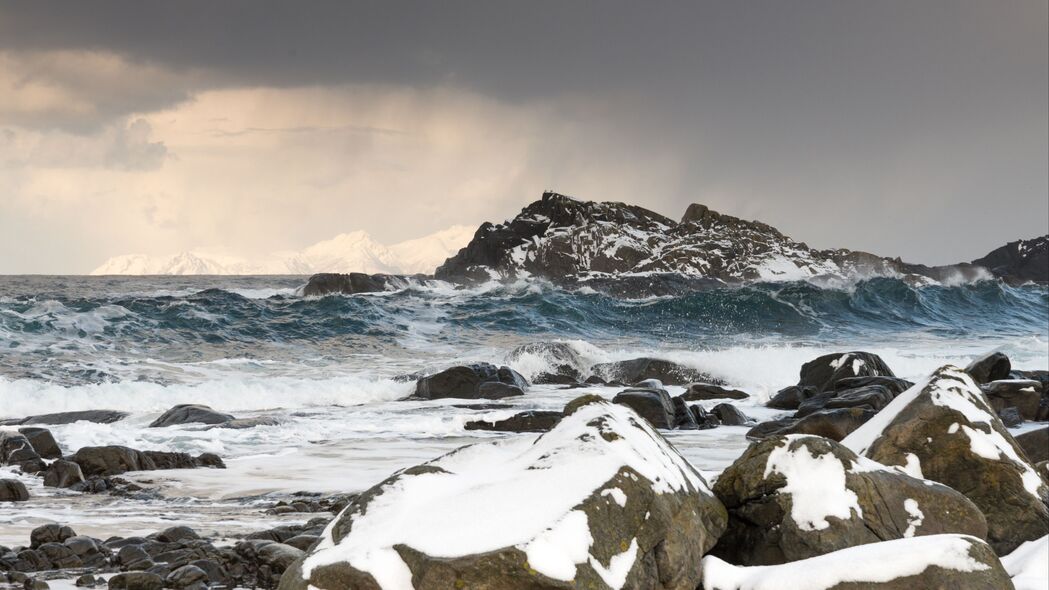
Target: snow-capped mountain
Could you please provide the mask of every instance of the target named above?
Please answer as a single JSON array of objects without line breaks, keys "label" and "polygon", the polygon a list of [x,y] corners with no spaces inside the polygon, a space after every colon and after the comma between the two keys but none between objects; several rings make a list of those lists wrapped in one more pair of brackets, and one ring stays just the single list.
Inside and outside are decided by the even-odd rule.
[{"label": "snow-capped mountain", "polygon": [[194,250],[167,256],[153,256],[134,254],[113,257],[92,271],[91,275],[206,275],[309,274],[326,272],[347,273],[351,272],[397,274],[431,273],[441,263],[468,243],[474,231],[466,226],[454,226],[430,235],[386,246],[373,239],[366,231],[356,231],[339,235],[312,245],[302,250],[274,253],[261,259],[252,260]]}]

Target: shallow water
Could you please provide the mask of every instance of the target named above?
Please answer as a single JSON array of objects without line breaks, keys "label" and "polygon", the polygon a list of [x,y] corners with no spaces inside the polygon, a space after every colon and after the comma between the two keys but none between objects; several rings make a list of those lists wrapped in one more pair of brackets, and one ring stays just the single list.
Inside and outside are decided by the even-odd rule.
[{"label": "shallow water", "polygon": [[[305,277],[0,277],[0,418],[70,410],[109,408],[132,412],[128,419],[109,425],[82,423],[51,428],[65,451],[87,445],[122,444],[137,448],[219,453],[229,469],[155,472],[128,475],[163,493],[163,500],[138,501],[44,489],[36,478],[24,478],[35,498],[25,505],[0,507],[0,544],[25,544],[30,528],[54,520],[99,537],[145,533],[179,522],[226,537],[291,521],[306,521],[311,515],[274,516],[263,513],[276,496],[297,491],[348,492],[366,488],[398,469],[422,462],[464,444],[498,435],[464,430],[465,421],[479,417],[502,418],[522,409],[559,409],[567,401],[587,391],[610,397],[619,389],[535,387],[506,410],[480,411],[460,407],[465,401],[402,402],[414,384],[394,377],[463,361],[505,362],[509,351],[523,342],[558,340],[570,342],[588,363],[655,355],[696,367],[754,394],[740,404],[746,414],[764,420],[777,414],[760,406],[770,393],[796,381],[800,364],[828,351],[861,349],[879,353],[901,377],[916,378],[945,363],[963,364],[990,349],[1004,350],[1019,369],[1049,367],[1049,290],[1042,286],[1011,287],[994,282],[914,288],[899,280],[879,279],[828,289],[805,283],[765,284],[629,302],[591,293],[572,293],[534,285],[489,286],[463,291],[447,286],[373,295],[306,298],[295,295]],[[744,427],[724,427],[708,431],[670,433],[669,438],[698,469],[714,476],[745,449]],[[205,429],[199,425],[154,429],[146,427],[159,413],[178,403],[202,403],[241,417],[272,416],[280,424],[243,430]],[[543,359],[527,357],[513,363],[527,377],[547,369]]]}]

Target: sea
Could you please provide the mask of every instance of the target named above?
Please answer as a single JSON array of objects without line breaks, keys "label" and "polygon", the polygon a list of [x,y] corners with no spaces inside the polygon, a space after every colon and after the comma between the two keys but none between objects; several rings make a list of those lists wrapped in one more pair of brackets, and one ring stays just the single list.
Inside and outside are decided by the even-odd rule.
[{"label": "sea", "polygon": [[[268,507],[295,494],[347,493],[364,490],[399,469],[424,462],[463,445],[500,436],[536,436],[465,430],[469,420],[504,418],[524,409],[556,409],[585,392],[612,397],[620,388],[534,386],[522,397],[499,401],[512,407],[496,409],[465,400],[405,401],[415,388],[411,375],[480,360],[504,365],[514,347],[531,342],[568,342],[588,364],[655,356],[697,368],[752,395],[736,404],[757,421],[780,415],[762,404],[779,389],[797,382],[800,365],[824,353],[861,350],[878,353],[899,376],[914,380],[947,363],[962,365],[994,349],[1006,353],[1018,369],[1049,369],[1049,289],[1038,285],[1010,286],[997,281],[919,286],[889,277],[823,286],[805,282],[751,284],[666,297],[626,301],[590,291],[570,292],[542,283],[488,284],[468,289],[437,283],[387,293],[303,297],[304,276],[93,277],[73,276],[0,276],[0,419],[74,410],[107,409],[127,411],[130,417],[111,424],[79,423],[49,427],[66,453],[91,445],[124,445],[139,449],[218,453],[228,468],[128,473],[150,493],[130,497],[84,494],[43,487],[38,479],[0,466],[0,477],[22,478],[33,497],[28,503],[0,504],[0,545],[25,545],[32,527],[56,521],[98,538],[147,534],[174,524],[186,524],[211,537],[231,539],[248,532],[309,519],[310,515],[270,515]],[[713,478],[746,448],[745,427],[721,427],[711,430],[667,433],[672,443],[704,474]],[[201,403],[242,418],[269,417],[273,424],[238,430],[191,425],[151,429],[148,424],[172,405]],[[548,359],[525,355],[511,365],[528,378],[550,369]]]}]

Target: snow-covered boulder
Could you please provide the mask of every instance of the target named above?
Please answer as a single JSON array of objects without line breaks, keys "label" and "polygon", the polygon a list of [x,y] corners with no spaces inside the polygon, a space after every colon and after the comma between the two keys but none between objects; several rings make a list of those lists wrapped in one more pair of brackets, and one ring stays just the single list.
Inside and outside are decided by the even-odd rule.
[{"label": "snow-covered boulder", "polygon": [[1001,562],[1011,578],[1016,590],[1044,590],[1049,587],[1049,535],[1039,539],[1026,542],[1009,554],[1001,558]]},{"label": "snow-covered boulder", "polygon": [[1049,489],[1003,425],[970,375],[954,366],[945,366],[901,395],[869,421],[845,438],[842,443],[857,453],[886,465],[903,466],[909,473],[945,484],[963,493],[977,505],[987,518],[989,543],[1001,554],[1008,553],[1025,541],[1036,539],[1049,533]]},{"label": "snow-covered boulder", "polygon": [[553,430],[536,438],[518,437],[467,446],[428,463],[406,469],[359,495],[325,530],[316,546],[281,578],[280,590],[345,589],[423,590],[521,588],[538,590],[568,588],[693,590],[700,582],[702,557],[726,527],[726,512],[700,475],[665,439],[629,408],[602,401],[568,405],[566,417]]},{"label": "snow-covered boulder", "polygon": [[780,565],[743,567],[732,565],[714,556],[707,556],[703,561],[703,590],[855,590],[913,590],[922,589],[981,590],[1012,589],[1009,576],[989,546],[979,539],[958,535],[934,535],[881,542],[844,549],[824,555]]},{"label": "snow-covered boulder", "polygon": [[744,565],[771,565],[808,558],[854,546],[908,537],[946,533],[957,533],[985,537],[987,524],[979,509],[962,494],[945,486],[913,477],[858,456],[836,442],[816,436],[789,435],[771,437],[751,445],[740,458],[723,472],[714,486],[715,495],[723,502],[729,512],[729,526],[712,553],[733,563]]}]

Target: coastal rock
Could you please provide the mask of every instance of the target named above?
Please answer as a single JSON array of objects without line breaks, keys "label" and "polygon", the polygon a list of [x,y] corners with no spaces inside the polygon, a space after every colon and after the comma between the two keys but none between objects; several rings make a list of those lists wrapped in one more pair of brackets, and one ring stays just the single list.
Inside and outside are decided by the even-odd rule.
[{"label": "coastal rock", "polygon": [[143,571],[128,572],[120,573],[110,578],[108,582],[108,588],[111,590],[163,590],[164,586],[164,579],[157,574]]},{"label": "coastal rock", "polygon": [[302,294],[306,296],[321,296],[331,294],[350,294],[380,292],[400,290],[409,287],[413,281],[408,277],[397,275],[355,273],[346,274],[336,273],[321,273],[312,275],[303,289]]},{"label": "coastal rock", "polygon": [[48,487],[67,488],[86,481],[81,468],[76,462],[62,460],[57,460],[50,464],[44,474],[44,485]]},{"label": "coastal rock", "polygon": [[968,373],[977,384],[983,384],[999,380],[1008,379],[1011,369],[1011,363],[1008,357],[1004,353],[998,352],[992,352],[971,362],[964,370]]},{"label": "coastal rock", "polygon": [[56,543],[60,544],[69,539],[77,536],[75,532],[71,527],[53,523],[37,527],[30,532],[30,549],[37,549],[46,544],[52,543]]},{"label": "coastal rock", "polygon": [[477,363],[471,365],[455,366],[435,374],[418,378],[413,398],[420,399],[460,398],[467,399],[500,399],[505,397],[522,395],[528,385],[526,380],[512,369],[506,366],[498,367],[489,363]]},{"label": "coastal rock", "polygon": [[[708,490],[701,476],[654,429],[627,407],[590,399],[566,406],[566,416],[555,429],[534,439],[522,438],[470,445],[430,462],[402,471],[359,496],[324,532],[319,543],[281,578],[281,590],[396,587],[410,585],[417,590],[464,588],[517,588],[542,589],[623,587],[692,590],[700,583],[702,556],[725,528],[725,510]],[[381,560],[363,558],[383,555]]]},{"label": "coastal rock", "polygon": [[635,359],[594,365],[591,369],[594,373],[607,381],[615,381],[632,384],[651,379],[657,380],[666,385],[686,385],[698,381],[721,384],[721,382],[698,370],[678,364],[668,360],[651,358],[639,358]]},{"label": "coastal rock", "polygon": [[1016,436],[1015,441],[1022,450],[1030,463],[1035,464],[1049,460],[1049,426],[1045,426]]},{"label": "coastal rock", "polygon": [[0,502],[14,502],[27,501],[30,497],[28,491],[25,486],[21,481],[14,479],[0,479]]},{"label": "coastal rock", "polygon": [[573,382],[581,380],[585,369],[584,363],[576,350],[571,345],[561,342],[535,342],[518,346],[509,353],[507,361],[515,366],[530,365],[549,367],[542,372],[548,377],[542,381],[549,382],[558,376]]},{"label": "coastal rock", "polygon": [[1008,553],[1025,541],[1036,539],[1049,533],[1049,488],[1035,470],[991,408],[985,397],[968,373],[950,365],[937,370],[926,380],[903,393],[872,419],[845,438],[842,443],[857,453],[884,464],[901,466],[909,472],[949,486],[963,493],[985,514],[988,525],[988,540],[999,554]]},{"label": "coastal rock", "polygon": [[761,440],[780,433],[785,429],[797,423],[798,419],[789,417],[785,417],[760,423],[749,430],[746,435],[747,439],[753,441]]},{"label": "coastal rock", "polygon": [[1039,408],[1042,398],[1042,387],[1040,381],[1007,379],[988,382],[980,387],[985,394],[992,408],[1000,414],[1007,408],[1015,408],[1024,420],[1037,420]]},{"label": "coastal rock", "polygon": [[[990,547],[981,540],[969,536],[944,534],[892,540],[843,549],[830,553],[781,565],[748,567],[733,565],[714,555],[706,556],[703,561],[703,590],[762,590],[776,588],[792,588],[796,590],[901,590],[933,589],[968,590],[1004,590],[1014,588],[1009,576]],[[776,581],[790,581],[788,585],[777,585]]]},{"label": "coastal rock", "polygon": [[122,446],[103,446],[99,447],[82,447],[69,459],[79,465],[85,477],[118,475],[130,471],[143,471],[161,469],[181,469],[203,467],[225,468],[222,460],[212,453],[204,453],[197,457],[193,457],[185,453],[179,453],[155,451],[141,451]]},{"label": "coastal rock", "polygon": [[834,390],[820,393],[804,401],[799,405],[795,416],[801,418],[818,411],[825,409],[859,408],[877,411],[888,405],[894,397],[893,392],[887,387],[877,384],[873,384],[852,389],[842,390]]},{"label": "coastal rock", "polygon": [[720,475],[713,490],[729,511],[729,527],[712,551],[714,555],[745,565],[771,565],[808,558],[854,546],[915,536],[949,533],[960,533],[982,538],[986,536],[987,524],[979,509],[965,496],[946,486],[909,476],[858,456],[838,443],[815,436],[792,435],[771,437],[751,445],[744,454]]},{"label": "coastal rock", "polygon": [[556,411],[540,411],[536,410],[522,412],[505,419],[492,421],[484,420],[470,421],[465,424],[465,430],[480,430],[506,432],[546,432],[553,428],[562,419],[562,412]]},{"label": "coastal rock", "polygon": [[24,427],[17,430],[25,437],[39,456],[45,459],[59,459],[62,455],[62,451],[51,433],[48,429],[37,427]]},{"label": "coastal rock", "polygon": [[165,586],[176,590],[186,590],[191,589],[198,590],[202,590],[208,586],[209,578],[208,573],[199,567],[192,565],[186,565],[175,569],[165,578]]},{"label": "coastal rock", "polygon": [[37,415],[24,418],[12,423],[19,425],[35,424],[54,425],[64,425],[82,421],[105,424],[116,422],[127,417],[128,413],[112,410],[88,410]]},{"label": "coastal rock", "polygon": [[857,407],[820,410],[798,419],[790,419],[779,428],[768,434],[800,434],[820,436],[835,441],[840,441],[870,419],[877,413],[873,410]]},{"label": "coastal rock", "polygon": [[718,399],[746,399],[750,395],[742,391],[707,383],[693,383],[689,384],[685,392],[679,396],[686,401],[704,401]]},{"label": "coastal rock", "polygon": [[770,408],[786,410],[797,410],[803,402],[815,396],[818,392],[816,388],[812,386],[800,387],[802,386],[793,385],[780,390],[767,402],[766,406]]},{"label": "coastal rock", "polygon": [[800,377],[797,386],[801,388],[812,387],[818,392],[834,389],[836,385],[840,380],[849,378],[879,376],[888,377],[895,377],[892,371],[879,356],[872,353],[855,351],[843,353],[834,353],[821,356],[804,364],[800,371]]},{"label": "coastal rock", "polygon": [[25,473],[35,473],[41,471],[46,467],[45,463],[24,435],[14,431],[0,431],[0,465],[18,466]]},{"label": "coastal rock", "polygon": [[731,426],[738,426],[750,424],[754,421],[746,415],[734,405],[726,403],[722,403],[713,407],[710,412],[716,416],[722,425]]},{"label": "coastal rock", "polygon": [[625,405],[632,409],[657,428],[664,429],[697,429],[698,425],[695,416],[692,411],[682,399],[671,397],[658,381],[653,380],[643,384],[649,386],[630,388],[622,391],[613,398],[613,403]]},{"label": "coastal rock", "polygon": [[986,268],[994,275],[1014,284],[1029,282],[1049,283],[1049,235],[1036,238],[1011,242],[990,252],[984,257],[974,260],[972,264]]},{"label": "coastal rock", "polygon": [[181,404],[173,407],[165,412],[150,424],[151,428],[172,426],[192,423],[219,424],[235,420],[234,416],[216,411],[208,406],[191,404]]}]

